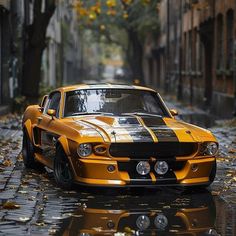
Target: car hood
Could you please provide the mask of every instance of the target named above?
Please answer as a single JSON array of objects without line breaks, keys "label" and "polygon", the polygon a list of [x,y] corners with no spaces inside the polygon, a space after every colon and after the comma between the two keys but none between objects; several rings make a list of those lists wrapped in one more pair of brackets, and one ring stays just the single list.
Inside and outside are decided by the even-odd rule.
[{"label": "car hood", "polygon": [[86,136],[86,132],[89,133],[93,132],[102,137],[105,142],[201,142],[205,140],[215,140],[211,133],[204,129],[176,120],[172,118],[165,118],[157,116],[146,115],[138,116],[134,115],[116,116],[106,116],[99,115],[95,116],[85,116],[82,118],[72,118],[75,126],[87,128],[83,129],[79,128],[81,133],[84,129],[83,136]]}]

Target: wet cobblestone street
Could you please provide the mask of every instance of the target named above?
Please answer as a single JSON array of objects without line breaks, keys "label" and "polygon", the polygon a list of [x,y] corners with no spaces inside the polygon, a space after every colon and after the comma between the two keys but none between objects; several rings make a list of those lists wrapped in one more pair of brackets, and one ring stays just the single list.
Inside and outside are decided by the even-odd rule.
[{"label": "wet cobblestone street", "polygon": [[218,160],[218,168],[216,180],[209,191],[183,192],[178,189],[165,188],[156,190],[114,190],[90,189],[79,186],[75,191],[67,192],[57,188],[51,173],[25,170],[21,154],[21,140],[20,119],[13,118],[10,122],[0,122],[0,235],[101,235],[152,235],[164,233],[160,235],[181,235],[187,233],[194,235],[236,235],[236,160],[235,156],[236,146],[236,127],[217,127],[211,129],[220,142],[220,152]]}]

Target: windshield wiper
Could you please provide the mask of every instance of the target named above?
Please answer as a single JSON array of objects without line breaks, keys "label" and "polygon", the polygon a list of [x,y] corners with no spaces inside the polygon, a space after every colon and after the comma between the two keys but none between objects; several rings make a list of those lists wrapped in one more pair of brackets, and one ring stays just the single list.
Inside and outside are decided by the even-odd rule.
[{"label": "windshield wiper", "polygon": [[71,114],[71,116],[87,115],[101,115],[99,114],[104,115],[113,115],[113,113],[99,112],[79,112]]},{"label": "windshield wiper", "polygon": [[151,113],[139,112],[132,112],[128,113],[121,113],[121,115],[139,115],[137,116],[141,115],[145,115],[159,117],[163,117],[160,115]]}]

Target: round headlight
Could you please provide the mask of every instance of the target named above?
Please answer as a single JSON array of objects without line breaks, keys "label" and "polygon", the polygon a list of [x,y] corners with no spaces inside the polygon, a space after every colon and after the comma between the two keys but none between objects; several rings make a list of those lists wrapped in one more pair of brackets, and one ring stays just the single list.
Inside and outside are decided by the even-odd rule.
[{"label": "round headlight", "polygon": [[168,171],[169,167],[166,161],[157,161],[154,167],[155,170],[157,174],[162,175],[166,174]]},{"label": "round headlight", "polygon": [[160,215],[157,215],[154,221],[154,223],[157,229],[162,230],[164,230],[167,226],[168,224],[168,220],[166,216],[162,214],[158,214]]},{"label": "round headlight", "polygon": [[148,162],[144,161],[140,161],[137,165],[136,167],[136,171],[141,175],[147,175],[150,171],[150,164]]},{"label": "round headlight", "polygon": [[136,221],[136,223],[137,227],[141,230],[146,230],[150,225],[150,221],[149,217],[145,215],[142,215],[138,217]]},{"label": "round headlight", "polygon": [[85,144],[80,144],[77,151],[79,156],[82,157],[86,157],[92,154],[92,145],[89,143],[83,143]]},{"label": "round headlight", "polygon": [[207,155],[211,155],[212,156],[216,155],[216,154],[218,150],[218,145],[214,142],[211,142],[207,143],[205,151],[206,156]]}]

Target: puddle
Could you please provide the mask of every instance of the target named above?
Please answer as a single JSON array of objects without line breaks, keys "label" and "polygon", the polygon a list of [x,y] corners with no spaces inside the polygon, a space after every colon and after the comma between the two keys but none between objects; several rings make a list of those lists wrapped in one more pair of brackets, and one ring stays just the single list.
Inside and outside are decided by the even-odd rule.
[{"label": "puddle", "polygon": [[236,218],[227,218],[223,219],[224,214],[231,216],[230,210],[226,207],[224,202],[217,197],[213,197],[210,192],[206,191],[193,193],[178,193],[173,190],[163,191],[148,191],[140,193],[119,195],[115,194],[113,196],[99,195],[95,195],[86,202],[86,207],[79,207],[71,216],[63,221],[56,235],[64,235],[65,233],[71,235],[220,235],[235,235],[233,234],[221,234],[224,232],[233,232],[235,225],[232,221]]}]

